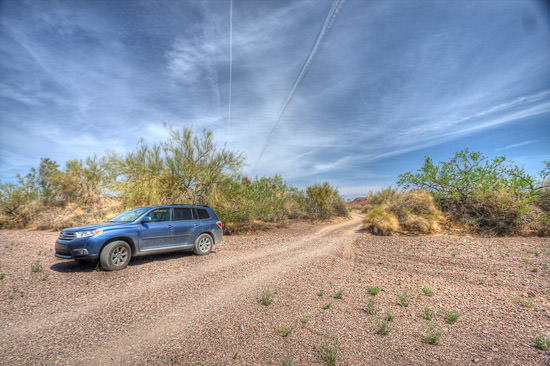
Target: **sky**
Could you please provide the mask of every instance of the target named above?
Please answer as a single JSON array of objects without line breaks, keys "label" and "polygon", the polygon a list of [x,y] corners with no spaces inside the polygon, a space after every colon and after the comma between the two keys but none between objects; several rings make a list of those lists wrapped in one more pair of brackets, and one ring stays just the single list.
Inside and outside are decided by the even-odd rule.
[{"label": "sky", "polygon": [[167,138],[165,125],[213,130],[217,144],[246,154],[248,164],[241,173],[249,177],[280,174],[288,182],[300,187],[327,180],[349,198],[392,184],[402,172],[418,169],[426,156],[443,161],[465,147],[492,157],[504,154],[535,176],[550,157],[550,2],[541,0],[430,0],[318,0],[136,1],[124,0],[48,1],[0,0],[0,179],[6,182],[38,165],[41,157],[50,157],[62,165],[65,161],[111,151],[124,152],[133,150],[141,137],[151,144]]}]

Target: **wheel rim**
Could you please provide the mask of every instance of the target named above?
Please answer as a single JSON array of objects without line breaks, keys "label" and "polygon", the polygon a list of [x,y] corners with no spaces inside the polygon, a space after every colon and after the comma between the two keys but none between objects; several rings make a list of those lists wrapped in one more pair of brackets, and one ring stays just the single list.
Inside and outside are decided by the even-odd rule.
[{"label": "wheel rim", "polygon": [[198,245],[200,251],[204,253],[210,250],[212,244],[211,243],[211,239],[207,236],[203,236],[205,237],[200,238]]},{"label": "wheel rim", "polygon": [[119,266],[123,265],[126,262],[128,258],[128,249],[123,246],[119,246],[114,249],[112,253],[111,260],[114,265]]}]

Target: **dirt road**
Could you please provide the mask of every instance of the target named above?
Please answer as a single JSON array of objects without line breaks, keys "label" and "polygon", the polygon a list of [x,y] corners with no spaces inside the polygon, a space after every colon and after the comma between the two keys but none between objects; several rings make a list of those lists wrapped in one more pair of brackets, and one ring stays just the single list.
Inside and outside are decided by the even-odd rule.
[{"label": "dirt road", "polygon": [[[50,250],[57,234],[33,232],[3,232],[1,245],[10,247],[3,250],[0,270],[8,277],[1,282],[4,295],[0,325],[3,342],[0,360],[8,364],[18,363],[105,364],[136,363],[168,341],[179,339],[185,344],[189,334],[216,330],[204,326],[211,315],[228,313],[226,321],[231,321],[230,312],[235,310],[245,298],[254,298],[274,280],[318,257],[327,254],[352,241],[360,226],[360,216],[354,216],[351,220],[321,227],[302,223],[289,230],[280,230],[269,235],[260,235],[252,239],[252,243],[229,236],[210,256],[198,257],[186,253],[140,258],[136,258],[126,270],[117,272],[95,272],[93,266],[55,260]],[[42,263],[43,271],[35,273],[30,272],[31,263],[37,259]],[[227,325],[219,323],[220,329]],[[220,344],[211,345],[219,349]]]},{"label": "dirt road", "polygon": [[[532,341],[533,331],[541,330],[550,336],[550,243],[549,239],[529,238],[482,239],[442,236],[413,238],[401,237],[379,238],[360,233],[361,217],[355,214],[350,220],[328,225],[294,223],[287,228],[251,235],[227,236],[210,256],[200,257],[185,253],[136,258],[127,269],[117,272],[96,272],[93,266],[54,259],[52,249],[57,233],[25,231],[0,231],[0,301],[0,364],[23,364],[115,365],[124,364],[239,365],[279,365],[286,354],[291,355],[296,365],[322,365],[319,355],[325,334],[339,338],[338,364],[349,365],[379,364],[543,364],[550,361],[549,354],[535,348]],[[374,302],[378,316],[383,317],[389,309],[394,315],[392,331],[387,335],[377,334],[376,316],[368,315],[366,287],[377,285],[382,289]],[[439,347],[424,342],[420,334],[427,321],[421,316],[426,306],[434,312],[432,323],[444,330]],[[270,306],[262,306],[257,299],[266,287],[278,293]],[[444,310],[456,310],[461,314],[455,325],[445,321]],[[396,293],[410,295],[410,307],[400,306]],[[434,291],[434,296],[426,296],[421,289],[427,285]],[[31,263],[43,265],[41,271],[31,272]],[[342,299],[335,298],[335,289],[343,289]],[[516,303],[518,298],[533,303],[522,306]],[[287,327],[291,334],[281,337],[283,327]]]}]

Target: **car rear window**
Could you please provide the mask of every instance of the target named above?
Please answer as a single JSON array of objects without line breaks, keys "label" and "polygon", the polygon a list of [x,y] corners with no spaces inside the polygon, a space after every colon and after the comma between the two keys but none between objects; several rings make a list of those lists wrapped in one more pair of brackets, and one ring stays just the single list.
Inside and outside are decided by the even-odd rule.
[{"label": "car rear window", "polygon": [[175,221],[188,220],[192,220],[192,212],[191,208],[174,208],[174,216],[173,220]]},{"label": "car rear window", "polygon": [[197,209],[198,218],[201,219],[209,219],[210,217],[210,216],[207,210],[203,209]]}]

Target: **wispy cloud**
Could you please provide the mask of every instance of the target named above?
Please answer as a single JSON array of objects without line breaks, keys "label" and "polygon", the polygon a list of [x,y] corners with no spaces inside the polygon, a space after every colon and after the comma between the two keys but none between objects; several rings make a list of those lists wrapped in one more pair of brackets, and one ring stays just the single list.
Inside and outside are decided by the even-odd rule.
[{"label": "wispy cloud", "polygon": [[[60,161],[114,149],[120,151],[132,149],[141,136],[151,143],[167,137],[162,124],[214,130],[216,142],[246,153],[249,165],[242,174],[272,175],[278,173],[299,185],[327,179],[347,192],[367,190],[360,187],[389,185],[398,173],[407,170],[425,154],[451,155],[457,146],[467,147],[474,139],[481,149],[495,150],[495,142],[483,144],[499,133],[499,147],[537,160],[550,144],[547,121],[550,117],[549,56],[550,26],[546,16],[533,4],[481,2],[474,11],[464,2],[443,3],[435,0],[405,4],[397,0],[378,2],[331,0],[298,0],[290,1],[212,1],[159,2],[87,2],[77,5],[67,2],[4,2],[0,14],[0,110],[0,142],[4,151],[14,153],[1,162],[4,174],[25,171],[45,155]],[[526,11],[537,25],[524,32],[518,15]]]},{"label": "wispy cloud", "polygon": [[257,159],[254,169],[255,169],[262,159],[275,131],[279,125],[288,105],[294,96],[296,90],[305,74],[308,70],[315,55],[324,37],[332,25],[345,0],[334,0],[331,6],[323,24],[311,49],[287,96],[279,114],[277,119],[269,131],[264,144]]},{"label": "wispy cloud", "polygon": [[507,145],[503,147],[495,149],[495,150],[500,151],[512,149],[528,145],[533,144],[538,142],[538,140],[528,140],[526,141],[525,141],[518,143]]}]

